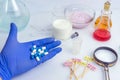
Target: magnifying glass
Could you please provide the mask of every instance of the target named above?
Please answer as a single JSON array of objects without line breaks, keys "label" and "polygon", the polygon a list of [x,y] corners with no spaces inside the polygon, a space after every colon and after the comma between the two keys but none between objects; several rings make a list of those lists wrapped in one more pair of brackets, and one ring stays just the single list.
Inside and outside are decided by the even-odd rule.
[{"label": "magnifying glass", "polygon": [[118,55],[117,55],[116,51],[109,47],[99,47],[94,51],[93,56],[93,57],[96,63],[104,67],[105,74],[106,80],[110,80],[109,71],[109,67],[110,67],[114,65],[116,64],[114,63],[116,63],[118,59]]}]

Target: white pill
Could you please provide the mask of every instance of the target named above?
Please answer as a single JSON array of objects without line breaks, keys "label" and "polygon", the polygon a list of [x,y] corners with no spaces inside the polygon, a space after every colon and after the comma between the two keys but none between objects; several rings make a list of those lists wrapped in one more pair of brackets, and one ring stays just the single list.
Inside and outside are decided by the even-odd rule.
[{"label": "white pill", "polygon": [[47,52],[43,53],[46,55],[49,53]]},{"label": "white pill", "polygon": [[40,61],[40,58],[38,57],[35,58],[37,59],[35,60]]},{"label": "white pill", "polygon": [[41,52],[43,50],[39,49],[38,48],[38,52]]},{"label": "white pill", "polygon": [[33,48],[36,48],[38,46],[34,45]]},{"label": "white pill", "polygon": [[36,49],[35,49],[31,52],[36,53]]},{"label": "white pill", "polygon": [[31,55],[35,55],[36,54],[32,52]]},{"label": "white pill", "polygon": [[47,47],[42,47],[42,50],[45,50],[46,48]]},{"label": "white pill", "polygon": [[41,50],[40,52],[41,54],[44,53],[44,50]]}]

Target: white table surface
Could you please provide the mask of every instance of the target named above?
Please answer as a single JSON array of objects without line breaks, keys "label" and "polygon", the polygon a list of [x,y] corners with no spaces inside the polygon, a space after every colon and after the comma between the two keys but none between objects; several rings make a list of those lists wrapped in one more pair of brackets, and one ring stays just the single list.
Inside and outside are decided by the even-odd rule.
[{"label": "white table surface", "polygon": [[[62,41],[62,45],[60,46],[64,49],[63,50],[59,55],[58,53],[55,57],[48,61],[44,63],[29,71],[28,72],[14,78],[12,79],[15,80],[67,80],[69,79],[68,75],[69,75],[69,69],[62,66],[63,62],[71,58],[75,58],[74,57],[83,59],[82,58],[87,55],[90,56],[91,56],[93,51],[98,47],[101,46],[107,46],[111,47],[117,51],[119,56],[120,54],[120,52],[118,48],[120,45],[120,20],[119,22],[120,16],[120,7],[119,5],[120,1],[118,0],[112,0],[112,6],[111,8],[113,13],[112,16],[113,27],[111,29],[111,34],[112,36],[110,40],[105,42],[96,41],[92,36],[93,28],[93,24],[91,24],[87,27],[83,29],[75,30],[72,31],[78,31],[82,40],[83,40],[80,53],[76,55],[71,53],[70,44],[71,41],[70,40],[64,41]],[[45,37],[52,36],[51,27],[51,19],[53,16],[51,15],[51,11],[54,6],[58,5],[62,5],[62,6],[70,4],[75,4],[75,3],[88,5],[94,9],[95,9],[96,13],[96,17],[100,14],[100,10],[103,8],[103,4],[105,0],[25,0],[25,2],[29,9],[31,14],[31,19],[27,27],[22,31],[18,33],[18,40],[22,42],[29,41],[42,38]],[[93,63],[97,68],[98,69],[94,72],[90,71],[84,76],[83,80],[105,80],[104,77],[103,68],[94,63]],[[120,78],[119,73],[120,75],[120,56],[116,65],[112,67],[110,67],[110,74],[111,80],[119,80]],[[0,50],[1,50],[5,43],[8,34],[0,34],[0,42],[1,40],[0,46]]]}]

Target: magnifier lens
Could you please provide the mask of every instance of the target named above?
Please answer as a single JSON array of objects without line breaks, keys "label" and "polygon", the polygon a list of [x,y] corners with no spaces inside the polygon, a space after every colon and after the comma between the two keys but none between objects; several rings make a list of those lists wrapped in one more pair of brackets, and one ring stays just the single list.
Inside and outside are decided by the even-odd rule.
[{"label": "magnifier lens", "polygon": [[111,48],[107,47],[101,47],[97,48],[94,52],[93,57],[94,55],[94,58],[98,64],[104,66],[105,76],[106,76],[106,80],[110,80],[109,72],[109,68],[107,67],[112,66],[116,63],[116,62],[118,58],[118,56],[116,52]]},{"label": "magnifier lens", "polygon": [[116,59],[116,55],[112,52],[108,50],[103,50],[105,49],[101,50],[98,50],[95,54],[96,58],[104,62],[111,62],[115,60]]}]

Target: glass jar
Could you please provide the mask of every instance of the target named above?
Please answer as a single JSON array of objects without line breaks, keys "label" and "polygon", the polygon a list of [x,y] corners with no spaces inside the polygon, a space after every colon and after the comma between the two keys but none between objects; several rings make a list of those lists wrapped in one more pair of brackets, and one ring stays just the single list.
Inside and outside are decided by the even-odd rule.
[{"label": "glass jar", "polygon": [[29,21],[30,17],[29,11],[27,7],[26,7],[24,3],[21,2],[21,0],[1,0],[0,3],[1,4],[0,7],[0,31],[4,31],[3,32],[9,31],[10,27],[10,23],[15,23],[17,25],[18,31],[19,31],[25,28]]},{"label": "glass jar", "polygon": [[104,8],[101,12],[101,16],[98,17],[95,22],[95,30],[93,34],[94,38],[100,41],[106,41],[110,39],[111,38],[110,29],[112,27],[112,23],[111,18],[112,11],[110,11],[109,7],[110,9],[110,3],[108,0],[106,3],[105,1]]}]

